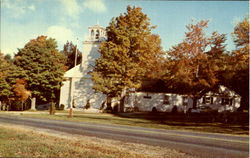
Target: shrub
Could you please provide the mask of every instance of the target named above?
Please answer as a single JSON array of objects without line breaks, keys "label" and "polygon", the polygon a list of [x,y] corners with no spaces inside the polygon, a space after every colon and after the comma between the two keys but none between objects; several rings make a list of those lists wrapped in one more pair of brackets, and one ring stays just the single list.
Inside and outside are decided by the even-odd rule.
[{"label": "shrub", "polygon": [[138,107],[134,107],[134,112],[139,112],[139,108]]},{"label": "shrub", "polygon": [[65,106],[64,104],[61,104],[59,108],[59,110],[64,110]]},{"label": "shrub", "polygon": [[177,106],[174,106],[172,110],[172,113],[177,113]]},{"label": "shrub", "polygon": [[90,100],[88,99],[86,104],[85,109],[89,109],[90,107]]},{"label": "shrub", "polygon": [[152,110],[153,113],[156,113],[157,111],[156,107],[153,107]]},{"label": "shrub", "polygon": [[118,111],[118,103],[115,103],[114,107],[113,108],[113,112],[117,113]]}]

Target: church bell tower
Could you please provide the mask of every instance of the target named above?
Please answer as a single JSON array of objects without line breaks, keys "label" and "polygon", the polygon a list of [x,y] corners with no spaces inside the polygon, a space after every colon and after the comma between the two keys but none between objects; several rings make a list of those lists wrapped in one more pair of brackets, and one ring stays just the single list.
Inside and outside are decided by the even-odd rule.
[{"label": "church bell tower", "polygon": [[98,25],[96,25],[88,27],[88,38],[87,40],[83,42],[82,61],[82,66],[91,64],[92,65],[94,64],[94,60],[99,57],[99,53],[98,50],[101,43],[103,41],[107,39],[106,36],[106,32],[104,28]]}]

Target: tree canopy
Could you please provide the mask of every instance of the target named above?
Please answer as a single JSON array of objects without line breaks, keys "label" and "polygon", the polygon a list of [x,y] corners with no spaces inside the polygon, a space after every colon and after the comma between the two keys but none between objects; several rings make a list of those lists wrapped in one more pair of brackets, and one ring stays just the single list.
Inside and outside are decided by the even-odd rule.
[{"label": "tree canopy", "polygon": [[232,88],[234,90],[239,94],[242,96],[242,105],[243,107],[248,109],[249,107],[249,16],[246,16],[243,21],[238,23],[234,28],[234,32],[232,33],[236,47],[236,49],[232,51],[232,57],[230,63],[231,67],[229,70],[230,74],[229,79],[225,80],[228,87]]},{"label": "tree canopy", "polygon": [[36,97],[42,100],[47,101],[51,99],[55,99],[59,91],[65,70],[64,64],[65,58],[62,53],[59,53],[57,49],[57,45],[55,40],[51,38],[47,38],[46,36],[40,36],[35,39],[30,40],[22,49],[18,49],[18,53],[15,56],[14,60],[14,64],[21,69],[23,76],[22,78],[27,82],[27,89],[32,91],[32,97]]},{"label": "tree canopy", "polygon": [[106,29],[107,37],[107,41],[102,42],[99,51],[101,55],[95,62],[95,67],[92,73],[92,78],[94,82],[94,87],[97,91],[101,91],[105,94],[112,96],[116,96],[121,95],[122,90],[130,88],[139,88],[143,79],[149,75],[157,64],[157,63],[161,58],[163,54],[161,45],[161,41],[158,35],[151,34],[151,30],[156,26],[150,26],[150,20],[147,15],[143,13],[141,8],[137,7],[132,7],[128,6],[126,13],[122,14],[118,17],[112,19],[109,25]]},{"label": "tree canopy", "polygon": [[4,58],[2,53],[0,51],[0,100],[3,101],[8,101],[8,100],[12,93],[11,88],[12,88],[10,84],[9,85],[7,78],[8,80],[9,68],[11,66]]},{"label": "tree canopy", "polygon": [[82,60],[82,53],[79,51],[80,50],[76,48],[78,47],[71,42],[66,41],[68,42],[65,44],[63,49],[62,52],[66,57],[66,61],[65,65],[66,65],[68,70],[74,67],[75,63],[75,59],[76,49],[77,49],[77,61],[76,65],[80,64]]},{"label": "tree canopy", "polygon": [[[166,74],[165,78],[166,82],[171,82],[170,86],[178,93],[183,93],[192,95],[197,97],[201,92],[214,86],[218,81],[216,74],[215,67],[210,64],[209,57],[216,56],[216,55],[220,56],[223,52],[223,45],[220,50],[218,46],[220,46],[224,41],[222,36],[214,32],[213,35],[210,39],[205,35],[204,30],[208,26],[208,21],[201,20],[196,24],[190,23],[192,24],[187,25],[188,32],[185,33],[185,38],[182,43],[172,47],[168,52],[168,60],[169,64],[167,68],[170,71]],[[206,51],[210,49],[209,53]]]}]

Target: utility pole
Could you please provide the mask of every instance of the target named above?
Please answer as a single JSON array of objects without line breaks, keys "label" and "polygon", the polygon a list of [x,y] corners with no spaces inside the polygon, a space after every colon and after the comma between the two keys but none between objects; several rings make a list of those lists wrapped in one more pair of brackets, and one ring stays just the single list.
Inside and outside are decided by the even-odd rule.
[{"label": "utility pole", "polygon": [[77,64],[77,53],[78,55],[77,50],[78,38],[77,39],[76,47],[75,54],[75,59],[74,66],[78,65]]},{"label": "utility pole", "polygon": [[[71,98],[70,96],[71,100],[71,101],[69,113],[69,118],[72,118],[73,112],[73,106],[74,102],[73,93],[73,87],[74,83],[73,76],[70,81],[70,94]],[[77,64],[77,51],[78,37],[77,39],[76,47],[75,50],[76,48],[75,53],[75,57],[74,68]]]}]

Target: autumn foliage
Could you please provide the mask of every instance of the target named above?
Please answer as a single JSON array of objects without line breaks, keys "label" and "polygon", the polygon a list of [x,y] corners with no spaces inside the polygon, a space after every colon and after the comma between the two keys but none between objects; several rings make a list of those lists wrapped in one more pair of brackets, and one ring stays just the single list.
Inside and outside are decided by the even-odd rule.
[{"label": "autumn foliage", "polygon": [[24,79],[19,79],[15,82],[17,83],[13,86],[13,90],[15,94],[18,98],[18,100],[23,102],[24,101],[28,99],[31,95],[31,91],[28,90],[24,87],[28,84],[27,83]]},{"label": "autumn foliage", "polygon": [[197,98],[201,91],[208,89],[216,84],[219,81],[216,77],[216,71],[214,67],[210,63],[208,54],[206,50],[211,49],[210,53],[214,53],[212,49],[212,44],[207,36],[205,35],[204,30],[208,26],[208,21],[201,20],[196,24],[190,23],[187,27],[188,32],[185,33],[185,38],[182,42],[177,45],[172,47],[167,53],[168,57],[168,63],[167,67],[168,71],[164,78],[166,82],[171,82],[171,87],[178,93],[183,93],[192,95]]},{"label": "autumn foliage", "polygon": [[123,90],[131,88],[140,88],[143,78],[152,75],[152,71],[157,65],[163,54],[161,45],[161,41],[158,35],[152,34],[151,31],[156,26],[150,26],[150,20],[147,15],[143,13],[141,8],[137,7],[133,7],[127,6],[127,12],[117,17],[112,19],[109,25],[106,29],[108,39],[101,44],[99,51],[102,56],[95,61],[95,67],[92,73],[92,78],[94,82],[94,89],[110,96],[120,96]]}]

